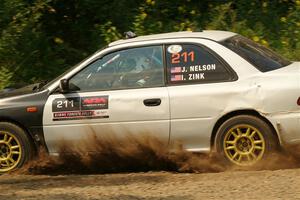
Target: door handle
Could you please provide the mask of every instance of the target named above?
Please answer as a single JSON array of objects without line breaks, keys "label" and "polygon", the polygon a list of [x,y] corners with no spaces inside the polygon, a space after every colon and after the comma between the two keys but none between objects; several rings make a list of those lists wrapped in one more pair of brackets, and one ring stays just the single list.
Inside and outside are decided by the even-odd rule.
[{"label": "door handle", "polygon": [[145,106],[159,106],[161,103],[161,99],[159,98],[155,98],[151,99],[145,99],[143,102]]}]

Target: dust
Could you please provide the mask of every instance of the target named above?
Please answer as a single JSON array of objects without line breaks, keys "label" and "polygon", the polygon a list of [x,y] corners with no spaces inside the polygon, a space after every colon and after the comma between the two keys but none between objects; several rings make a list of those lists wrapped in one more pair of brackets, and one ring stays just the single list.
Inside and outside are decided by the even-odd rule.
[{"label": "dust", "polygon": [[124,137],[116,137],[111,134],[110,137],[101,137],[94,134],[80,142],[75,143],[63,141],[59,144],[59,156],[49,156],[46,151],[41,151],[36,159],[27,164],[25,167],[12,173],[22,174],[43,175],[90,174],[118,173],[127,172],[169,171],[172,172],[198,173],[217,172],[239,170],[272,170],[300,168],[300,145],[284,146],[284,150],[274,152],[266,159],[255,166],[247,167],[243,167],[229,166],[223,163],[213,154],[197,154],[184,150],[182,145],[178,142],[171,146],[164,142],[154,137],[147,135],[143,135],[138,137],[131,135]]},{"label": "dust", "polygon": [[296,144],[298,145],[285,145],[272,152],[265,158],[258,163],[252,166],[242,167],[233,166],[229,169],[233,171],[235,170],[250,171],[273,170],[291,169],[300,168],[300,145]]},{"label": "dust", "polygon": [[111,173],[134,172],[161,171],[184,172],[196,173],[224,171],[225,168],[216,161],[215,157],[208,155],[197,155],[184,150],[179,143],[175,144],[171,147],[166,143],[154,137],[145,135],[137,137],[131,135],[121,138],[112,136],[108,137],[101,137],[94,135],[80,142],[73,143],[62,141],[59,146],[59,157],[49,156],[45,151],[41,151],[37,159],[32,161],[24,167],[13,173],[24,174],[45,174],[49,175],[72,174],[96,174]]},{"label": "dust", "polygon": [[280,151],[273,152],[270,156],[270,158],[261,163],[260,169],[278,170],[281,169],[289,169],[300,168],[300,144],[290,145],[285,144],[280,150]]}]

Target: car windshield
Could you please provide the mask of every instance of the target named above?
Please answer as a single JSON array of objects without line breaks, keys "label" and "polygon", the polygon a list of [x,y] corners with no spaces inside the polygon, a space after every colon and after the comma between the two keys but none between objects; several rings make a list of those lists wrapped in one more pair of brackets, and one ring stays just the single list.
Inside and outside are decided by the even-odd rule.
[{"label": "car windshield", "polygon": [[239,35],[237,35],[223,41],[220,43],[222,44],[236,53],[242,57],[253,65],[259,70],[263,72],[266,72],[278,69],[286,66],[290,64],[291,62],[285,59],[277,54],[271,50],[261,45],[256,43],[251,40],[246,38]]}]

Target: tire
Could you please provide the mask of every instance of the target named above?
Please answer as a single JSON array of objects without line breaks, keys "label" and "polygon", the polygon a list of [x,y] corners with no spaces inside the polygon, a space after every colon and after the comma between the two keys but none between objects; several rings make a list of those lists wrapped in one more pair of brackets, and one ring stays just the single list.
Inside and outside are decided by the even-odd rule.
[{"label": "tire", "polygon": [[276,149],[277,145],[276,139],[270,126],[265,122],[261,119],[257,117],[249,115],[240,115],[231,118],[224,122],[219,128],[217,132],[216,141],[216,148],[221,160],[228,165],[233,165],[241,167],[253,166],[257,166],[269,158],[272,152]]},{"label": "tire", "polygon": [[17,169],[23,166],[26,162],[32,158],[33,152],[33,148],[32,144],[25,131],[20,127],[12,123],[8,122],[0,122],[0,174],[12,171]]}]

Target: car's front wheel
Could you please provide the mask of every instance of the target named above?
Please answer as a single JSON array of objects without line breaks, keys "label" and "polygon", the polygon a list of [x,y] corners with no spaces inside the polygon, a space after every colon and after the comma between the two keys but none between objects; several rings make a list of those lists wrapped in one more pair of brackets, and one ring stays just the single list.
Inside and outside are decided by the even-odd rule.
[{"label": "car's front wheel", "polygon": [[219,128],[217,134],[216,140],[217,150],[223,160],[229,164],[240,166],[251,166],[259,164],[262,160],[268,159],[269,156],[276,147],[276,141],[269,125],[258,117],[247,115],[240,115],[229,119],[222,124]]},{"label": "car's front wheel", "polygon": [[30,159],[33,152],[32,146],[28,137],[24,130],[18,126],[12,123],[8,122],[0,122],[0,174],[15,170],[16,169],[21,167],[22,166]]}]

